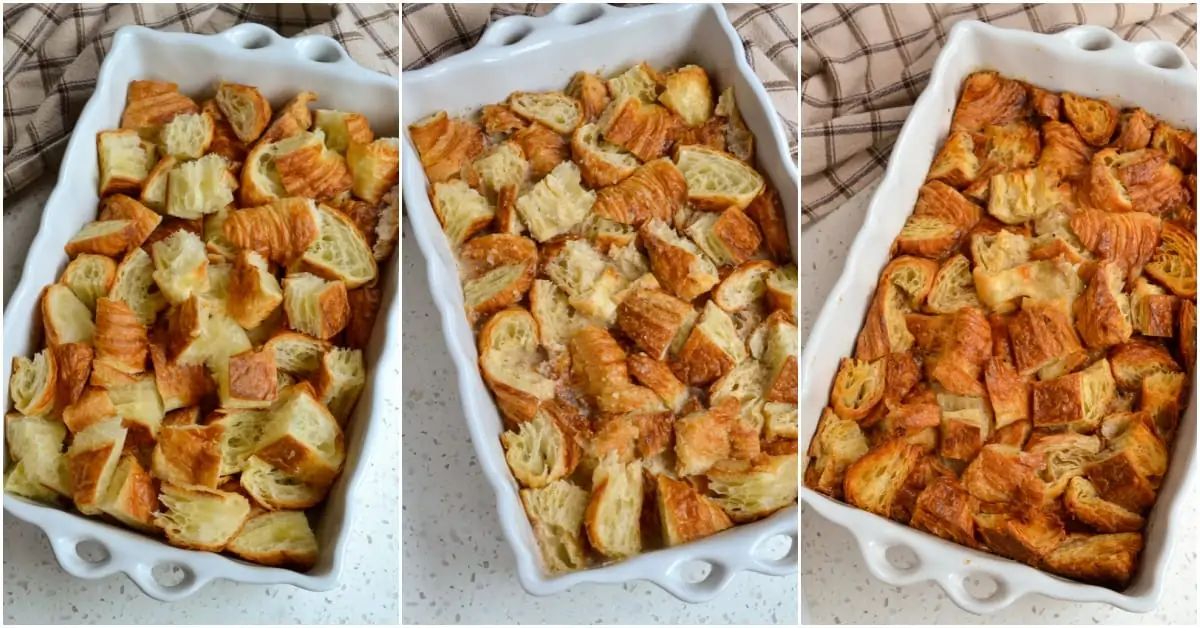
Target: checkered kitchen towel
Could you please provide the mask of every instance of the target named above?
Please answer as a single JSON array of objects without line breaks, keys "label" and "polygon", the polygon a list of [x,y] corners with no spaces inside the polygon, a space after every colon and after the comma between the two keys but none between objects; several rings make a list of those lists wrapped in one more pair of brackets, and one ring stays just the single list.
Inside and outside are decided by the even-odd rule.
[{"label": "checkered kitchen towel", "polygon": [[243,22],[258,22],[288,37],[303,34],[329,35],[345,46],[351,57],[366,67],[397,77],[398,71],[399,25],[397,4],[27,4],[5,5],[3,42],[4,192],[5,198],[56,167],[78,115],[94,89],[99,67],[117,29],[130,23],[173,32],[217,33]]},{"label": "checkered kitchen towel", "polygon": [[[793,159],[797,159],[798,92],[797,87],[797,5],[730,4],[725,6],[728,16],[742,39],[751,66],[766,88],[784,125]],[[469,49],[477,42],[490,21],[512,15],[543,15],[554,8],[553,4],[461,4],[406,4],[403,9],[403,64],[405,70],[417,69],[444,58]]]},{"label": "checkered kitchen towel", "polygon": [[929,80],[931,68],[954,23],[973,18],[1002,27],[1053,33],[1081,24],[1103,25],[1129,41],[1158,39],[1176,43],[1196,63],[1196,5],[1130,4],[1057,4],[1053,5],[977,4],[806,5],[801,13],[802,52],[802,226],[828,214],[883,174],[894,142],[910,108]]}]

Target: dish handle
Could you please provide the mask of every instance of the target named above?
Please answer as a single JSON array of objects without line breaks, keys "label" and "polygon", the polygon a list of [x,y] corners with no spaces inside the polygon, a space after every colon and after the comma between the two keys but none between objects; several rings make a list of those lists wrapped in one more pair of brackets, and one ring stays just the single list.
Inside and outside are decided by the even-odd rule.
[{"label": "dish handle", "polygon": [[1166,41],[1152,40],[1137,42],[1127,42],[1109,29],[1094,25],[1080,25],[1062,31],[1053,35],[1067,40],[1086,53],[1127,55],[1131,53],[1139,62],[1155,71],[1184,74],[1193,74],[1197,71],[1181,48]]},{"label": "dish handle", "polygon": [[[169,602],[179,601],[193,594],[209,582],[210,578],[200,576],[191,568],[180,563],[162,562],[152,565],[137,558],[129,556],[127,552],[115,552],[93,537],[56,536],[48,534],[49,541],[59,563],[65,571],[78,578],[99,579],[123,572],[147,595],[160,601]],[[169,578],[178,581],[173,584],[164,584],[154,572],[157,567],[173,571]]]},{"label": "dish handle", "polygon": [[[937,552],[918,552],[901,540],[890,538],[865,538],[855,533],[867,567],[874,577],[893,586],[904,586],[934,580],[960,608],[979,615],[989,615],[1000,611],[1032,591],[989,568],[971,566],[970,561],[946,560]],[[898,551],[898,556],[888,557],[891,551]]]},{"label": "dish handle", "polygon": [[[676,597],[688,603],[698,603],[713,600],[728,584],[739,571],[750,571],[772,576],[784,576],[793,574],[797,571],[799,542],[797,532],[793,530],[761,535],[745,551],[732,552],[720,559],[700,556],[681,558],[660,563],[655,567],[656,573],[643,578],[660,586]],[[789,550],[782,558],[766,559],[757,555],[757,549],[777,536],[786,537],[790,542]]]},{"label": "dish handle", "polygon": [[542,17],[510,16],[499,19],[489,25],[476,45],[475,49],[497,49],[512,45],[525,40],[539,31],[548,28],[580,25],[621,12],[623,9],[605,4],[563,3]]}]

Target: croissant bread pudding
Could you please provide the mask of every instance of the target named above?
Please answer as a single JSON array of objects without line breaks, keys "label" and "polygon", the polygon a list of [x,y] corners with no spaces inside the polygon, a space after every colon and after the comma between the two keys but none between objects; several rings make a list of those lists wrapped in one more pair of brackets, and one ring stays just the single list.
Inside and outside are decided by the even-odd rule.
[{"label": "croissant bread pudding", "polygon": [[1165,473],[1195,365],[1196,243],[1196,136],[1138,108],[1121,110],[1109,103],[1068,93],[1053,93],[990,71],[967,77],[947,139],[937,155],[878,284],[852,357],[843,358],[809,450],[803,483],[815,491],[951,541],[1012,559],[1066,578],[1122,590],[1137,570],[1147,516]]},{"label": "croissant bread pudding", "polygon": [[754,167],[754,138],[738,113],[731,88],[717,96],[704,69],[693,65],[662,71],[641,63],[608,78],[580,71],[562,91],[512,93],[506,102],[484,106],[477,117],[453,117],[439,111],[407,129],[430,182],[429,197],[460,267],[466,316],[476,327],[480,370],[504,418],[502,445],[548,573],[565,572],[693,541],[769,515],[794,503],[798,495],[796,269],[779,195]]},{"label": "croissant bread pudding", "polygon": [[369,343],[379,305],[378,268],[388,262],[398,236],[398,138],[377,138],[359,113],[308,109],[318,94],[303,92],[277,110],[254,86],[220,83],[211,98],[198,103],[169,82],[133,81],[119,128],[98,134],[99,214],[65,246],[70,260],[58,282],[45,287],[40,300],[46,345],[32,357],[15,357],[10,388],[14,407],[4,420],[9,459],[5,491],[54,506],[72,503],[82,514],[104,518],[184,548],[228,553],[254,563],[308,570],[317,560],[319,547],[304,510],[319,506],[344,466],[347,422],[365,384],[364,347]]}]

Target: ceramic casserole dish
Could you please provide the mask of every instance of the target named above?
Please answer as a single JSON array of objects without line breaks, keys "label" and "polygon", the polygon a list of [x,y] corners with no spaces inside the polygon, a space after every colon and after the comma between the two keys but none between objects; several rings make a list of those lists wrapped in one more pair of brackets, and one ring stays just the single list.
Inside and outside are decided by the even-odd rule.
[{"label": "ceramic casserole dish", "polygon": [[[125,103],[127,85],[136,78],[176,82],[184,94],[211,93],[219,80],[255,85],[276,107],[302,89],[319,93],[318,106],[360,112],[382,136],[397,136],[399,87],[395,78],[359,67],[335,40],[320,35],[286,39],[260,24],[243,24],[214,35],[166,33],[135,26],[120,28],[100,69],[96,89],[79,118],[64,155],[56,185],[45,206],[38,233],[31,243],[20,281],[4,312],[4,382],[10,380],[12,356],[32,354],[40,335],[39,295],[42,287],[56,281],[68,261],[63,246],[95,213],[99,175],[95,139],[99,131],[117,128]],[[372,430],[379,431],[375,409],[382,408],[385,385],[379,378],[399,375],[399,346],[393,342],[374,342],[363,354],[368,372],[366,386],[350,422],[344,470],[318,511],[314,527],[321,553],[315,567],[306,573],[255,565],[214,553],[185,550],[81,514],[42,505],[5,493],[4,511],[44,530],[60,565],[73,576],[92,579],[125,572],[146,594],[163,601],[181,600],[215,578],[258,584],[289,584],[316,591],[332,589],[337,583],[355,515],[356,489],[365,470]],[[399,325],[396,264],[381,270],[382,306],[372,337],[380,340]],[[87,561],[77,548],[84,543],[101,545],[105,558]],[[157,567],[173,570],[178,582],[163,584],[151,573]],[[8,407],[9,386],[3,386],[4,406]]]},{"label": "ceramic casserole dish", "polygon": [[[1048,89],[1108,100],[1119,107],[1137,105],[1172,125],[1196,129],[1196,71],[1180,49],[1164,42],[1127,43],[1105,28],[1080,26],[1052,36],[1002,29],[972,21],[956,24],[934,66],[929,84],[913,108],[901,132],[884,177],[869,206],[863,226],[850,249],[842,275],[831,292],[804,347],[801,389],[802,450],[806,450],[825,404],[841,357],[851,354],[877,280],[888,259],[888,247],[905,223],[937,150],[946,138],[963,80],[974,71],[986,69]],[[844,504],[802,486],[800,499],[817,513],[853,533],[872,574],[892,586],[927,581],[937,582],[957,605],[976,614],[997,612],[1030,592],[1076,602],[1104,602],[1132,612],[1148,612],[1155,607],[1162,593],[1172,550],[1179,540],[1182,498],[1193,484],[1196,440],[1196,394],[1193,387],[1162,485],[1144,532],[1145,544],[1138,572],[1124,592],[1071,581],[998,556],[966,548]],[[996,586],[989,596],[974,596],[964,584],[969,579],[992,580]],[[913,565],[900,569],[885,555],[894,548],[905,548],[915,557]]]},{"label": "ceramic casserole dish", "polygon": [[[720,5],[664,5],[627,9],[603,5],[563,4],[542,18],[508,17],[491,24],[474,49],[402,77],[405,127],[439,109],[458,115],[504,99],[512,92],[561,89],[577,70],[613,72],[644,61],[659,68],[693,62],[705,68],[719,90],[732,85],[743,118],[757,139],[758,167],[779,189],[791,232],[798,228],[796,195],[797,175],[781,125],[764,89],[747,64],[741,42]],[[432,296],[441,314],[448,350],[457,368],[464,412],[481,467],[497,496],[499,524],[515,553],[520,581],[527,591],[538,596],[556,593],[583,582],[617,583],[650,580],[684,601],[697,602],[714,598],[740,570],[776,575],[794,574],[798,566],[796,505],[754,523],[742,525],[695,543],[649,552],[618,563],[551,577],[542,570],[536,542],[500,444],[502,421],[477,367],[478,356],[474,334],[466,319],[457,265],[427,195],[428,181],[408,136],[404,137],[402,183],[406,213],[427,264]],[[764,560],[754,554],[778,534],[791,538],[791,550],[780,559]],[[687,564],[705,562],[711,569],[699,582],[683,578]]]}]

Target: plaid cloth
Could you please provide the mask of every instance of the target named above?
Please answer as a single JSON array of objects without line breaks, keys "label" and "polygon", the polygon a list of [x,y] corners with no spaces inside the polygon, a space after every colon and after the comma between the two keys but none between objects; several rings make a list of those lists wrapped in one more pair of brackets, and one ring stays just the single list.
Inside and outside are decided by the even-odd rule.
[{"label": "plaid cloth", "polygon": [[351,57],[364,66],[394,76],[398,75],[398,8],[396,4],[24,4],[6,6],[3,13],[4,131],[4,194],[6,198],[57,166],[77,117],[94,89],[99,67],[117,29],[130,23],[173,32],[217,33],[243,22],[261,23],[287,37],[303,34],[321,34],[333,37],[346,48]]},{"label": "plaid cloth", "polygon": [[828,214],[883,174],[894,142],[910,108],[928,82],[933,64],[953,25],[960,20],[975,19],[1003,27],[1055,33],[1080,24],[1103,25],[1129,41],[1157,39],[1177,43],[1196,64],[1196,5],[1130,4],[1021,5],[1009,4],[887,4],[866,5],[810,4],[802,10],[802,144],[805,158],[801,166],[802,226]]},{"label": "plaid cloth", "polygon": [[[793,159],[798,159],[797,138],[798,101],[796,56],[798,45],[796,31],[797,5],[730,4],[725,6],[729,18],[742,39],[749,63],[766,88],[783,123]],[[492,20],[513,15],[543,16],[556,6],[552,4],[405,4],[403,10],[403,70],[414,70],[473,47]]]}]

